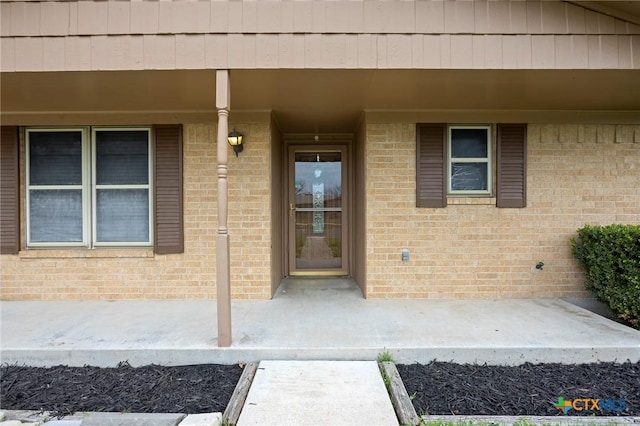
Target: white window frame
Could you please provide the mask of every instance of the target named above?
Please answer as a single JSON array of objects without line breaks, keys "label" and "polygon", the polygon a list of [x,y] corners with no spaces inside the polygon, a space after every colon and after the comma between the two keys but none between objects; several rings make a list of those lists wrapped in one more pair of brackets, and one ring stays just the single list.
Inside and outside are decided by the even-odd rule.
[{"label": "white window frame", "polygon": [[[152,129],[148,127],[93,127],[91,135],[91,172],[92,176],[91,181],[92,217],[91,216],[92,232],[93,237],[92,242],[94,247],[133,246],[151,246],[153,243],[153,202],[152,181],[153,177],[152,160],[153,156],[151,138]],[[129,184],[107,185],[98,185],[96,181],[97,173],[97,150],[96,146],[97,140],[96,133],[100,131],[133,131],[147,130],[148,173],[147,184]],[[131,242],[97,242],[97,189],[148,189],[148,202],[149,220],[148,227],[149,231],[148,235],[149,241]]]},{"label": "white window frame", "polygon": [[[153,181],[153,160],[154,156],[152,140],[153,129],[149,126],[137,126],[115,127],[104,126],[96,127],[81,126],[83,127],[34,127],[25,129],[26,199],[26,210],[25,214],[26,222],[27,248],[48,248],[85,247],[91,249],[98,247],[152,247],[154,242]],[[143,185],[96,185],[96,131],[130,131],[132,130],[146,130],[148,135],[148,183]],[[81,132],[82,142],[82,185],[30,185],[30,134],[37,132],[63,132],[65,131],[76,131]],[[97,242],[96,189],[148,189],[149,227],[148,241],[138,242]],[[30,190],[54,190],[57,189],[82,189],[82,242],[31,242]]]},{"label": "white window frame", "polygon": [[[25,151],[26,177],[26,225],[27,247],[77,247],[88,246],[89,242],[89,231],[88,227],[89,211],[87,203],[88,199],[89,159],[87,145],[87,140],[88,128],[84,127],[67,127],[63,128],[27,128],[25,134],[26,138]],[[81,145],[82,153],[81,157],[82,165],[82,185],[31,185],[30,179],[31,177],[30,168],[31,166],[30,133],[43,133],[61,132],[77,132],[81,133]],[[78,242],[31,242],[31,190],[58,190],[60,189],[73,190],[82,189],[82,241]]]},{"label": "white window frame", "polygon": [[[447,195],[458,196],[491,196],[493,192],[493,148],[492,125],[449,125],[447,128]],[[487,158],[452,158],[452,132],[457,129],[481,129],[487,131]],[[487,163],[487,190],[452,190],[452,171],[453,163]]]}]

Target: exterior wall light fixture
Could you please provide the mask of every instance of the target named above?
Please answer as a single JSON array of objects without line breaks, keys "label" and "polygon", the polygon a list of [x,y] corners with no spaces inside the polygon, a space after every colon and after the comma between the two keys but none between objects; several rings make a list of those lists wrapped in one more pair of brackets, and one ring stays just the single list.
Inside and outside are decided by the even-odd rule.
[{"label": "exterior wall light fixture", "polygon": [[237,158],[239,153],[243,151],[243,134],[239,132],[234,128],[228,135],[228,143],[233,149]]}]

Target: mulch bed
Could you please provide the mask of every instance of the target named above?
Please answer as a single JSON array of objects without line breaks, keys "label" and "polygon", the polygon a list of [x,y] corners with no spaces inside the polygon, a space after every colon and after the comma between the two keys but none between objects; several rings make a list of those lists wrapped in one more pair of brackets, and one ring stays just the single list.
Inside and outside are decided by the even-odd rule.
[{"label": "mulch bed", "polygon": [[[428,364],[397,365],[397,369],[409,394],[414,396],[412,402],[418,414],[443,415],[502,415],[517,416],[524,415],[549,416],[564,415],[555,407],[559,397],[563,397],[565,401],[586,398],[605,400],[612,399],[618,405],[614,406],[609,402],[599,403],[605,409],[590,411],[569,410],[568,415],[640,416],[640,363],[601,363],[574,365],[556,364],[526,364],[511,367],[503,366],[468,365],[440,362],[432,362]],[[621,412],[617,410],[623,397],[625,409]],[[585,403],[579,402],[578,407],[582,407]]]},{"label": "mulch bed", "polygon": [[[640,363],[606,363],[575,365],[553,364],[525,364],[515,367],[458,364],[441,362],[432,362],[428,364],[396,365],[418,414],[459,415],[527,415],[546,416],[563,415],[554,407],[560,396],[569,401],[578,398],[625,399],[625,410],[621,412],[603,411],[570,411],[568,415],[609,415],[640,416]],[[79,367],[60,366],[51,368],[24,367],[3,365],[0,369],[0,407],[7,410],[42,410],[60,416],[82,411],[139,412],[144,413],[178,412],[188,414],[224,411],[242,372],[242,366],[213,364],[175,367],[149,366],[134,368],[124,363],[115,368]]]},{"label": "mulch bed", "polygon": [[224,411],[242,373],[242,367],[238,365],[223,365],[213,364],[171,367],[152,365],[134,368],[122,362],[117,368],[75,367],[60,366],[49,368],[42,368],[4,365],[0,369],[0,408],[7,410],[34,410],[49,411],[54,416],[61,416],[83,411],[157,413],[179,413],[192,414]]}]

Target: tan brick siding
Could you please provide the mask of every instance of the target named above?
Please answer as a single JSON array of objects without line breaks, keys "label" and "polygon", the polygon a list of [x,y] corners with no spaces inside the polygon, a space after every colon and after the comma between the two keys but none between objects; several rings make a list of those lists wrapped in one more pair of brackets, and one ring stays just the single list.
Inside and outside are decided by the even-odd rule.
[{"label": "tan brick siding", "polygon": [[271,297],[271,262],[271,215],[270,130],[267,124],[237,126],[238,130],[242,130],[247,141],[247,146],[237,159],[232,153],[229,158],[229,216],[228,221],[231,238],[231,298],[265,299]]},{"label": "tan brick siding", "polygon": [[[0,297],[5,300],[26,299],[162,299],[188,298],[199,299],[216,297],[215,237],[217,232],[217,194],[216,125],[189,124],[184,126],[184,173],[185,253],[174,255],[154,255],[152,250],[128,249],[23,250],[19,256],[2,256],[0,267]],[[244,132],[248,146],[238,159],[229,150],[229,175],[230,193],[229,224],[232,250],[231,265],[232,298],[268,298],[270,294],[270,203],[268,195],[270,190],[269,155],[269,123],[246,124],[235,123],[236,127]],[[22,213],[24,217],[24,141],[21,148]]]},{"label": "tan brick siding", "polygon": [[[581,272],[570,253],[569,240],[583,224],[640,223],[640,125],[528,125],[528,206],[523,209],[497,209],[494,198],[450,198],[445,209],[419,209],[415,207],[415,123],[370,123],[365,125],[365,164],[366,186],[366,272],[368,297],[457,298],[488,298],[586,296]],[[216,298],[215,238],[217,231],[216,125],[187,123],[184,127],[185,254],[157,256],[150,250],[23,250],[19,256],[1,256],[1,298],[5,300],[28,299],[49,299]],[[238,159],[229,150],[229,230],[231,237],[231,289],[233,298],[267,299],[270,295],[271,219],[270,127],[268,123],[231,123],[246,134],[247,147]],[[401,249],[410,249],[410,262],[401,262]],[[538,261],[546,263],[542,272],[534,268]],[[24,143],[21,169],[24,174]],[[24,175],[22,190],[24,204]]]},{"label": "tan brick siding", "polygon": [[[367,216],[367,297],[458,298],[487,298],[588,296],[583,289],[583,276],[570,251],[570,239],[578,228],[585,224],[640,223],[640,126],[617,125],[528,125],[528,206],[523,209],[500,209],[495,207],[495,199],[450,198],[445,209],[419,209],[415,207],[415,124],[411,123],[367,124],[366,166]],[[401,262],[402,248],[410,249],[410,262]],[[534,267],[540,260],[546,264],[541,272]]]}]

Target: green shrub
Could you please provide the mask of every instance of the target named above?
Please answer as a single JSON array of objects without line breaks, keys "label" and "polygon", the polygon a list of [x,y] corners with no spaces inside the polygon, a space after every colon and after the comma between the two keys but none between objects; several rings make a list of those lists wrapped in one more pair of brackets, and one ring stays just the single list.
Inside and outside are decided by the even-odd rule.
[{"label": "green shrub", "polygon": [[571,240],[573,254],[584,268],[586,273],[586,286],[597,299],[607,304],[612,312],[617,316],[634,327],[640,329],[640,226],[625,225],[591,226],[587,225],[578,230],[578,237]]}]

